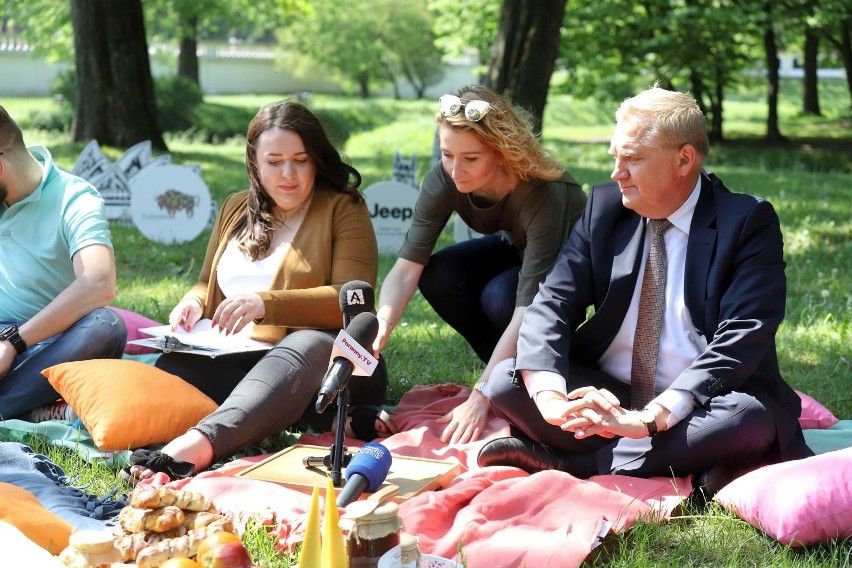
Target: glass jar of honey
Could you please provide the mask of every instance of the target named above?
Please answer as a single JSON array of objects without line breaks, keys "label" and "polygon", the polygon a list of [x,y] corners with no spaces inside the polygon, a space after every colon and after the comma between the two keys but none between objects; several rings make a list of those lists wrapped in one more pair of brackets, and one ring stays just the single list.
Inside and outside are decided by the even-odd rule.
[{"label": "glass jar of honey", "polygon": [[340,525],[346,535],[345,540],[348,559],[350,568],[401,568],[401,546],[400,533],[402,526],[398,514],[398,505],[392,501],[378,504],[374,501],[365,500],[351,503],[340,519]]}]

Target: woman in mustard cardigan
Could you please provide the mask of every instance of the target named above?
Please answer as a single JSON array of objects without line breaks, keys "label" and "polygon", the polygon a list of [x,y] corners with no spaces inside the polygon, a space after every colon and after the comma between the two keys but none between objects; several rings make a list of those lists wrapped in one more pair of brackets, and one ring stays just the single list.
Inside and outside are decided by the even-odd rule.
[{"label": "woman in mustard cardigan", "polygon": [[[251,189],[229,196],[223,205],[210,238],[199,280],[170,313],[170,326],[190,329],[202,318],[208,318],[225,334],[236,333],[251,325],[251,337],[275,344],[268,352],[240,353],[213,358],[177,352],[163,353],[156,365],[196,386],[221,406],[159,452],[134,451],[131,476],[142,479],[160,470],[179,478],[207,468],[210,464],[297,423],[330,425],[334,409],[317,416],[312,406],[328,366],[335,337],[343,322],[338,298],[341,285],[356,279],[375,285],[378,266],[377,243],[365,201],[358,189],[362,179],[356,169],[344,162],[327,137],[319,119],[304,106],[294,102],[277,102],[261,109],[248,126],[246,160]],[[364,405],[373,412],[355,435],[369,439],[375,438],[374,406],[383,403],[388,378],[383,362],[372,376],[349,382],[351,405]]]}]

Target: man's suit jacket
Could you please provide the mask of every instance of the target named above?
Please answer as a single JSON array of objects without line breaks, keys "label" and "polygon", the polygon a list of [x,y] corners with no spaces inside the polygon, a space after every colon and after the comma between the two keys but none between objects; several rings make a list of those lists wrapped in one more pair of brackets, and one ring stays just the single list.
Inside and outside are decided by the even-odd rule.
[{"label": "man's suit jacket", "polygon": [[[700,194],[690,227],[685,266],[685,302],[694,327],[694,340],[705,349],[671,386],[690,392],[699,406],[706,406],[713,397],[732,391],[750,393],[764,404],[776,421],[778,435],[777,460],[810,456],[797,421],[802,407],[798,396],[780,375],[775,345],[775,334],[784,316],[786,283],[780,222],[771,204],[753,196],[731,193],[715,175],[702,171]],[[579,385],[570,384],[569,361],[593,367],[614,338],[628,310],[638,276],[645,235],[643,218],[622,205],[620,190],[615,182],[591,188],[585,211],[532,304],[526,310],[520,334],[516,367],[520,369],[553,371],[567,378],[569,391]],[[587,307],[594,306],[595,312],[586,322]]]}]

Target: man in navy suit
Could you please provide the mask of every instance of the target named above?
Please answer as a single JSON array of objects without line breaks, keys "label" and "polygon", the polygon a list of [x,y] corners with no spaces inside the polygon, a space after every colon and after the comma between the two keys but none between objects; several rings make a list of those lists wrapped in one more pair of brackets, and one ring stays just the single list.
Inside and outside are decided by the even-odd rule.
[{"label": "man in navy suit", "polygon": [[[785,314],[785,267],[780,222],[771,204],[757,197],[730,192],[716,176],[701,169],[709,150],[705,118],[692,96],[654,87],[624,101],[616,113],[616,126],[609,150],[615,161],[612,182],[591,188],[583,215],[523,319],[516,358],[496,367],[488,382],[492,407],[512,424],[512,436],[486,442],[478,456],[479,465],[513,465],[527,470],[560,469],[582,478],[611,473],[642,477],[694,474],[710,493],[741,471],[762,464],[810,456],[799,425],[800,399],[779,373],[774,336]],[[666,265],[661,272],[665,285],[658,353],[649,373],[655,391],[637,404],[634,349],[651,335],[637,330],[640,296],[653,227],[665,219],[672,225],[663,233]]]}]

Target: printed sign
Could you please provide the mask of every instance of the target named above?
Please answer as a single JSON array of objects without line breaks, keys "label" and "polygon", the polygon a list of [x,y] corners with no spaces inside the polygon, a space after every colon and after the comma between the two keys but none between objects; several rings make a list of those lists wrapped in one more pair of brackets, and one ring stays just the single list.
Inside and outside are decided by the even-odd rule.
[{"label": "printed sign", "polygon": [[131,198],[130,209],[134,224],[148,239],[165,244],[192,240],[200,234],[207,225],[211,208],[210,196],[207,187],[198,175],[189,168],[175,165],[162,165],[164,166],[143,169],[131,180],[130,187]]},{"label": "printed sign", "polygon": [[404,241],[404,237],[411,222],[418,191],[414,186],[394,181],[383,181],[370,186],[364,192],[378,244],[379,252],[396,254]]},{"label": "printed sign", "polygon": [[[200,165],[172,165],[170,155],[161,155],[151,159],[152,146],[150,141],[141,142],[128,149],[115,163],[111,163],[102,153],[97,141],[92,139],[83,150],[74,166],[72,173],[90,182],[104,197],[107,219],[126,225],[134,225],[149,239],[166,244],[194,239],[215,218],[217,207],[201,177]],[[139,194],[134,196],[134,188],[138,189]],[[170,224],[175,226],[165,228],[163,224]]]}]

